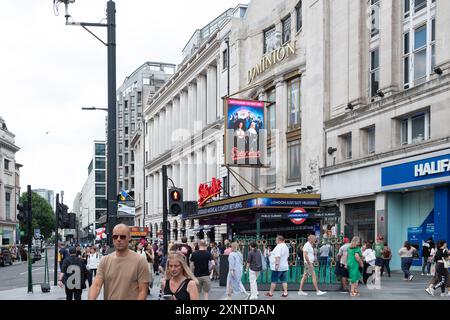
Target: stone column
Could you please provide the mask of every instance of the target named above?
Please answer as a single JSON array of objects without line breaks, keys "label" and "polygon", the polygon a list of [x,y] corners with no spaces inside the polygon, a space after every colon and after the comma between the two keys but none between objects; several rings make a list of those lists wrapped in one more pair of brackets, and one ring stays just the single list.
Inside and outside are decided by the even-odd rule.
[{"label": "stone column", "polygon": [[163,154],[166,150],[167,147],[166,142],[167,133],[166,114],[166,109],[161,109],[160,112],[160,127],[159,131],[160,135],[159,143],[160,147],[160,154]]},{"label": "stone column", "polygon": [[176,146],[177,142],[177,133],[180,127],[180,118],[181,120],[180,113],[180,100],[179,96],[175,96],[173,100],[173,112],[172,110],[173,116],[173,125],[172,127],[173,129],[171,133],[171,142],[172,140],[171,147]]},{"label": "stone column", "polygon": [[189,131],[191,135],[194,134],[194,127],[197,116],[196,106],[197,102],[197,87],[196,83],[192,82],[188,84],[188,113]]},{"label": "stone column", "polygon": [[207,115],[207,124],[213,123],[217,117],[216,111],[217,113],[217,71],[215,66],[208,66],[207,69],[207,110],[208,108]]},{"label": "stone column", "polygon": [[203,74],[199,74],[197,77],[197,120],[201,122],[201,126],[202,128],[206,125],[207,119],[207,110],[206,105],[207,107],[206,98],[207,100],[206,93],[207,93],[206,86],[206,78]]},{"label": "stone column", "polygon": [[[180,92],[180,129],[185,130],[183,131],[189,130],[189,125],[188,104],[188,96],[187,92],[184,90]],[[187,136],[183,135],[183,140],[187,139]]]},{"label": "stone column", "polygon": [[450,1],[446,0],[436,0],[436,66],[440,66],[443,71],[447,73],[450,68],[450,20],[448,17],[450,10]]},{"label": "stone column", "polygon": [[161,125],[161,119],[160,114],[156,114],[155,117],[156,124],[155,125],[155,143],[154,147],[155,151],[155,158],[159,156],[160,154],[161,142],[160,144],[161,134],[161,129],[160,131]]},{"label": "stone column", "polygon": [[[379,14],[380,28],[380,45],[379,50],[380,54],[379,58],[380,70],[380,78],[379,89],[383,91],[386,94],[398,92],[402,81],[402,63],[400,63],[402,54],[402,41],[403,41],[401,32],[397,32],[402,28],[402,21],[403,14],[401,13],[402,7],[401,1],[380,1],[380,10]],[[365,7],[365,4],[358,2],[361,6]],[[370,58],[367,65],[370,67]]]},{"label": "stone column", "polygon": [[156,186],[157,182],[156,181],[156,176],[154,172],[151,176],[151,187],[150,191],[151,197],[151,215],[155,215],[156,213],[157,207],[156,190]]},{"label": "stone column", "polygon": [[286,108],[287,104],[287,85],[285,81],[281,78],[275,81],[276,89],[276,104],[278,108],[276,118],[276,124],[279,133],[275,144],[276,148],[274,150],[272,146],[272,152],[276,151],[275,152],[276,160],[275,159],[276,168],[275,166],[276,174],[276,188],[283,186],[286,180],[287,172],[287,141],[286,137],[287,125],[287,112]]}]

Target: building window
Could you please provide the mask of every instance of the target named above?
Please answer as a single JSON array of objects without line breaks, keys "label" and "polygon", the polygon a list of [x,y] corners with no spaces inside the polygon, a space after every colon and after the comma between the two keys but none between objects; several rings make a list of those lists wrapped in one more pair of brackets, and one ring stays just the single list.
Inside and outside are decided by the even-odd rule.
[{"label": "building window", "polygon": [[371,60],[370,81],[370,91],[371,97],[373,97],[377,94],[379,87],[379,48],[374,49],[376,50],[371,51]]},{"label": "building window", "polygon": [[131,151],[131,162],[134,162],[134,151]]},{"label": "building window", "polygon": [[138,105],[140,103],[142,103],[142,93],[143,92],[139,91],[137,93],[137,101]]},{"label": "building window", "polygon": [[147,164],[148,161],[148,151],[146,151],[145,154],[145,160]]},{"label": "building window", "polygon": [[344,160],[348,160],[352,159],[352,135],[353,134],[350,133],[340,136],[341,144],[340,142],[342,153],[342,157]]},{"label": "building window", "polygon": [[276,31],[275,27],[273,27],[265,31],[264,32],[264,39],[263,54],[268,53],[274,50],[277,46],[276,35]]},{"label": "building window", "polygon": [[296,78],[290,81],[289,81],[287,86],[288,90],[288,128],[291,129],[300,128],[300,118],[301,120],[300,113],[300,78]]},{"label": "building window", "polygon": [[123,164],[123,158],[120,154],[119,159],[119,166],[122,166]]},{"label": "building window", "polygon": [[128,153],[125,153],[125,159],[124,163],[127,164],[128,164],[129,161],[127,160],[129,160]]},{"label": "building window", "polygon": [[106,149],[105,144],[95,144],[95,155],[104,155],[102,156],[106,155]]},{"label": "building window", "polygon": [[371,15],[371,36],[372,38],[378,35],[379,35],[379,18],[380,4],[380,0],[371,0],[371,9],[370,7]]},{"label": "building window", "polygon": [[[435,65],[435,7],[431,7],[424,15],[422,9],[427,7],[427,0],[416,1],[414,0],[405,0],[404,5],[404,15],[406,19],[404,20],[403,48],[404,88],[408,88],[425,82],[430,80],[430,75],[433,74]],[[428,0],[432,5],[435,1]],[[410,10],[414,6],[414,11]],[[421,11],[420,14],[416,12]]]},{"label": "building window", "polygon": [[6,159],[4,159],[4,169],[6,170],[10,170],[9,168],[10,164],[10,160]]},{"label": "building window", "polygon": [[125,151],[129,151],[128,150],[129,145],[128,140],[123,141],[125,142]]},{"label": "building window", "polygon": [[101,196],[99,195],[103,196],[106,195],[106,186],[102,184],[96,184],[95,187],[95,192],[96,196]]},{"label": "building window", "polygon": [[291,16],[289,15],[283,20],[282,21],[282,43],[284,44],[290,41],[291,37]]},{"label": "building window", "polygon": [[145,181],[145,187],[147,190],[149,183],[149,177],[147,174]]},{"label": "building window", "polygon": [[362,129],[361,132],[361,139],[363,153],[367,155],[376,153],[375,152],[375,126],[370,126],[370,127]]},{"label": "building window", "polygon": [[267,108],[267,119],[268,131],[270,134],[272,130],[276,129],[276,89],[274,88],[268,92],[267,96],[270,103]]},{"label": "building window", "polygon": [[128,102],[126,99],[124,102],[124,109],[125,111],[128,110]]},{"label": "building window", "polygon": [[104,158],[96,157],[95,160],[95,169],[106,169],[106,159]]},{"label": "building window", "polygon": [[301,30],[302,26],[302,1],[301,1],[297,4],[296,9],[296,28],[297,32]]},{"label": "building window", "polygon": [[106,176],[105,171],[95,171],[95,181],[98,182],[105,182],[106,180]]},{"label": "building window", "polygon": [[100,209],[107,208],[107,200],[103,198],[97,198],[95,199],[96,209],[102,208]]},{"label": "building window", "polygon": [[276,155],[274,151],[273,153],[271,148],[267,150],[268,163],[271,169],[268,169],[267,180],[267,185],[268,187],[272,187],[275,186],[276,182]]},{"label": "building window", "polygon": [[128,135],[129,132],[128,127],[125,127],[125,135]]},{"label": "building window", "polygon": [[430,139],[430,116],[428,111],[426,112],[422,112],[411,116],[405,117],[401,119],[401,141],[402,145],[418,143],[422,141]]},{"label": "building window", "polygon": [[11,220],[11,193],[9,192],[5,192],[5,216],[6,220]]},{"label": "building window", "polygon": [[287,152],[288,160],[287,158],[288,174],[288,181],[299,181],[300,179],[300,142],[298,141],[292,141],[294,142],[289,142],[287,146]]},{"label": "building window", "polygon": [[223,70],[227,69],[228,67],[228,49],[225,49],[222,54],[223,56]]}]

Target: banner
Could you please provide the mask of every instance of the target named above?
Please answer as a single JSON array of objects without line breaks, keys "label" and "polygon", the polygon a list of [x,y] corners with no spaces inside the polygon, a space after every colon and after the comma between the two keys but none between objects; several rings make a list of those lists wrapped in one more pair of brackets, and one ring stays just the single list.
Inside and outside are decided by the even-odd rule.
[{"label": "banner", "polygon": [[225,164],[232,166],[254,166],[259,167],[266,166],[266,156],[267,134],[265,124],[265,103],[260,101],[230,99],[226,99],[225,112],[225,144],[226,148],[225,153]]}]

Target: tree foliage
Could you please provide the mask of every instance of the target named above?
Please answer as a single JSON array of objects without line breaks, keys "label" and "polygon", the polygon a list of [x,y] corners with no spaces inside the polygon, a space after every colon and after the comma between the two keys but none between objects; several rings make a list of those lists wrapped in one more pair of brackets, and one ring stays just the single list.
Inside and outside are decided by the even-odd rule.
[{"label": "tree foliage", "polygon": [[[55,226],[55,215],[51,206],[47,201],[36,193],[32,192],[32,229],[31,231],[34,236],[34,229],[40,229],[40,234],[44,236],[45,239],[49,238],[54,230]],[[26,209],[26,205],[28,197],[25,191],[20,198],[20,202],[24,204]],[[21,223],[20,228],[25,231],[27,227],[25,223]]]}]

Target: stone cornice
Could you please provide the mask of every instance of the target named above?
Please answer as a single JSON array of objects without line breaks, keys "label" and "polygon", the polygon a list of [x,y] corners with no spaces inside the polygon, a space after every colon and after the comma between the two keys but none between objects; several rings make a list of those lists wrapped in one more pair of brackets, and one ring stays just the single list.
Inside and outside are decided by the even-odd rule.
[{"label": "stone cornice", "polygon": [[9,150],[14,152],[14,153],[19,151],[21,149],[15,145],[14,144],[2,139],[0,139],[0,146],[5,148]]}]

